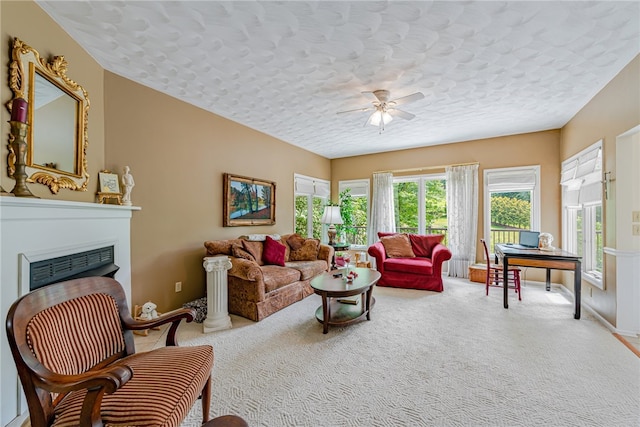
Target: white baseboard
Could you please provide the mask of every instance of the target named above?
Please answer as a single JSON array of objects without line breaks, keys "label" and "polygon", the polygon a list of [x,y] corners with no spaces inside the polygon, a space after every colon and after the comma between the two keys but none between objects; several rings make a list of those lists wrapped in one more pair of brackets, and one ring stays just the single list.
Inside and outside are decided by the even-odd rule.
[{"label": "white baseboard", "polygon": [[[586,310],[604,325],[608,329],[613,333],[616,333],[624,336],[633,337],[638,337],[639,335],[636,331],[632,331],[622,330],[615,327],[607,320],[598,313],[595,309],[585,302],[581,302],[581,308]],[[560,291],[570,296],[570,299],[573,300],[575,294],[569,289],[563,285],[559,284],[561,285],[557,285]]]}]

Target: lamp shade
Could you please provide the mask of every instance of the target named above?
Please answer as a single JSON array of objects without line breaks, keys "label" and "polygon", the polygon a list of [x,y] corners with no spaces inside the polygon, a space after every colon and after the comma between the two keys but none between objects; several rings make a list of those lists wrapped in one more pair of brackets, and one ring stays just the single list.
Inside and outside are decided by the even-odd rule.
[{"label": "lamp shade", "polygon": [[328,224],[344,224],[340,213],[340,206],[326,206],[321,219],[321,223]]}]

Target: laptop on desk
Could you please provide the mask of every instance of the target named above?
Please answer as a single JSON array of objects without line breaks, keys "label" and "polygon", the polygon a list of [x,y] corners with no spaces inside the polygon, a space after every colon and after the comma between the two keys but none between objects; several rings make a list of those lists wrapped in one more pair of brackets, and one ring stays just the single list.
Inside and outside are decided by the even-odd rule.
[{"label": "laptop on desk", "polygon": [[540,232],[530,231],[520,231],[519,236],[519,244],[508,244],[508,248],[509,247],[516,249],[520,249],[537,250],[539,246],[539,238]]}]

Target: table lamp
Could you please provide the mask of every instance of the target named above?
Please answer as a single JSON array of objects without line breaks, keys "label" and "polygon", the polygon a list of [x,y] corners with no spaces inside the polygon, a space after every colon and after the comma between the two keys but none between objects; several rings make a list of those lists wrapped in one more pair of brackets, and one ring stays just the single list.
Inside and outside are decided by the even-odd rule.
[{"label": "table lamp", "polygon": [[321,222],[325,224],[329,224],[328,233],[329,240],[328,245],[334,245],[337,232],[334,224],[344,224],[340,212],[340,206],[326,206],[321,221]]}]

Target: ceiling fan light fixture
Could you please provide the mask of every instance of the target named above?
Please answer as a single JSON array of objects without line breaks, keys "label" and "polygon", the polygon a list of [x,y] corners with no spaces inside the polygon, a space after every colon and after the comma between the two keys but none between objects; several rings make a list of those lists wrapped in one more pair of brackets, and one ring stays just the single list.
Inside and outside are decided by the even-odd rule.
[{"label": "ceiling fan light fixture", "polygon": [[378,126],[380,125],[382,118],[382,113],[378,110],[371,115],[370,122],[370,124],[377,127]]},{"label": "ceiling fan light fixture", "polygon": [[382,124],[385,125],[389,123],[393,120],[393,118],[389,113],[385,111],[377,110],[371,115],[370,122],[371,125],[378,127]]}]

